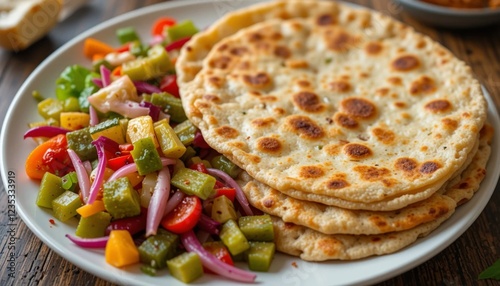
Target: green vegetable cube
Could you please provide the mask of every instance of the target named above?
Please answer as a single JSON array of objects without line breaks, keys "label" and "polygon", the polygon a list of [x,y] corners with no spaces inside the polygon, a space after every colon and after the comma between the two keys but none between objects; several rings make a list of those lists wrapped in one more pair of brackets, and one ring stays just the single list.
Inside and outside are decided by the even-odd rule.
[{"label": "green vegetable cube", "polygon": [[267,272],[269,269],[273,258],[275,253],[275,244],[272,242],[250,242],[250,247],[245,253],[245,257],[248,262],[249,268],[250,270],[257,271]]},{"label": "green vegetable cube", "polygon": [[160,146],[163,153],[166,157],[171,158],[179,158],[186,152],[186,147],[182,143],[171,126],[169,124],[167,121],[164,121],[159,124],[155,125],[154,130]]},{"label": "green vegetable cube", "polygon": [[140,214],[140,199],[138,194],[136,190],[134,190],[132,185],[127,177],[123,177],[116,180],[106,182],[103,186],[103,202],[106,209],[113,218],[116,219],[127,217],[131,217],[136,216]]},{"label": "green vegetable cube", "polygon": [[77,213],[77,209],[83,205],[78,194],[70,191],[65,191],[65,192],[52,201],[52,205],[54,217],[60,221],[64,222],[75,216]]},{"label": "green vegetable cube", "polygon": [[99,212],[91,216],[83,218],[81,218],[75,232],[76,235],[83,238],[95,238],[104,236],[107,227],[111,221],[111,215],[106,212]]},{"label": "green vegetable cube", "polygon": [[178,188],[185,193],[189,195],[195,195],[202,199],[202,200],[206,200],[212,193],[216,182],[216,179],[210,175],[186,168],[181,168],[176,172],[171,180],[171,184]]},{"label": "green vegetable cube", "polygon": [[61,178],[51,173],[46,172],[42,178],[41,183],[40,189],[37,198],[36,203],[39,207],[52,208],[52,201],[62,194],[63,194],[65,190],[62,186],[62,182]]},{"label": "green vegetable cube", "polygon": [[241,171],[241,170],[237,165],[232,162],[226,157],[222,155],[221,155],[214,157],[211,161],[211,165],[215,168],[220,170],[226,173],[233,178],[236,178]]},{"label": "green vegetable cube", "polygon": [[185,252],[180,255],[174,258],[167,261],[167,265],[170,272],[174,277],[181,281],[185,283],[189,283],[195,280],[203,275],[203,268],[200,257],[194,252]]},{"label": "green vegetable cube", "polygon": [[71,191],[76,193],[77,192],[78,184],[78,179],[75,171],[74,171],[65,175],[61,178],[62,180],[62,187],[66,190]]},{"label": "green vegetable cube", "polygon": [[124,27],[126,28],[121,28],[116,31],[116,34],[118,39],[121,44],[123,44],[135,41],[140,41],[140,39],[138,35],[133,27]]},{"label": "green vegetable cube", "polygon": [[64,109],[63,102],[53,98],[48,98],[38,103],[37,108],[38,106],[38,111],[41,116],[46,119],[50,119],[59,120],[60,114],[63,110]]},{"label": "green vegetable cube", "polygon": [[121,123],[119,118],[113,118],[101,122],[94,126],[89,127],[89,131],[93,140],[95,140],[102,136],[106,137],[114,141],[119,144],[125,144],[125,134]]},{"label": "green vegetable cube", "polygon": [[141,175],[145,175],[159,170],[163,168],[163,166],[160,157],[156,148],[154,142],[151,137],[147,137],[138,140],[133,143],[134,149],[130,152],[137,166],[138,172]]},{"label": "green vegetable cube", "polygon": [[230,219],[235,220],[237,219],[237,215],[233,204],[230,199],[223,195],[218,197],[214,199],[212,207],[211,215],[212,219],[213,219],[221,223],[224,223]]},{"label": "green vegetable cube", "polygon": [[174,96],[165,92],[162,93],[153,93],[151,96],[151,103],[160,106],[164,109],[168,109],[168,114],[170,115],[170,119],[175,122],[179,123],[188,119],[184,111],[182,104],[181,99]]},{"label": "green vegetable cube", "polygon": [[247,239],[251,241],[267,241],[271,242],[274,241],[274,233],[273,224],[270,215],[265,214],[258,216],[244,216],[240,217],[238,222],[241,230]]},{"label": "green vegetable cube", "polygon": [[77,130],[66,133],[66,137],[68,146],[68,148],[73,150],[79,156],[82,161],[93,160],[97,158],[97,152],[95,148],[92,143],[93,140],[89,131],[89,127]]},{"label": "green vegetable cube", "polygon": [[189,120],[187,120],[183,122],[174,127],[174,130],[177,135],[183,144],[187,146],[191,144],[194,140],[197,129]]},{"label": "green vegetable cube", "polygon": [[173,26],[167,28],[166,32],[167,32],[168,39],[171,41],[175,41],[181,39],[192,36],[198,32],[197,28],[191,20],[186,20],[184,21],[179,23]]},{"label": "green vegetable cube", "polygon": [[176,254],[177,249],[180,242],[179,236],[163,229],[159,229],[157,234],[149,237],[138,247],[141,262],[146,264],[156,269],[160,269],[166,267],[166,260],[173,258]]},{"label": "green vegetable cube", "polygon": [[220,237],[222,241],[227,247],[232,255],[237,255],[245,251],[250,248],[248,241],[243,234],[234,220],[229,220],[223,224],[220,233]]}]

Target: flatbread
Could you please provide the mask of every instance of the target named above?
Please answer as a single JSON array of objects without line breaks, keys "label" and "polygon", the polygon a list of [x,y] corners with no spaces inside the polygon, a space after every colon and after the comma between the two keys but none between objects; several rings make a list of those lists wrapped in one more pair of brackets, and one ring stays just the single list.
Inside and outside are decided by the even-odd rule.
[{"label": "flatbread", "polygon": [[[415,242],[418,238],[426,236],[452,215],[453,210],[435,220],[425,223],[404,231],[387,233],[376,235],[366,235],[324,234],[306,227],[285,222],[281,219],[274,216],[273,221],[275,233],[275,240],[278,251],[299,257],[304,260],[313,261],[338,260],[350,260],[363,258],[375,255],[389,254],[400,250]],[[485,174],[485,169],[491,150],[491,141],[494,129],[489,125],[485,125],[481,133],[481,142],[477,153],[472,162],[459,178],[457,183],[453,185],[446,191],[445,195],[453,199],[458,206],[468,201],[479,188]]]},{"label": "flatbread", "polygon": [[282,192],[323,196],[338,199],[340,208],[346,202],[372,205],[381,202],[381,208],[389,200],[395,209],[428,198],[464,166],[486,117],[486,104],[479,85],[466,65],[437,43],[388,17],[375,12],[356,10],[334,2],[296,1],[279,1],[238,12],[237,16],[226,16],[234,21],[241,18],[253,20],[256,12],[265,7],[271,11],[287,11],[299,6],[313,8],[304,18],[266,20],[217,41],[205,58],[202,67],[193,78],[185,67],[192,63],[185,54],[201,55],[208,45],[199,39],[219,29],[222,21],[192,40],[183,50],[177,63],[183,105],[188,117],[202,132],[209,145],[235,162],[257,180]]}]

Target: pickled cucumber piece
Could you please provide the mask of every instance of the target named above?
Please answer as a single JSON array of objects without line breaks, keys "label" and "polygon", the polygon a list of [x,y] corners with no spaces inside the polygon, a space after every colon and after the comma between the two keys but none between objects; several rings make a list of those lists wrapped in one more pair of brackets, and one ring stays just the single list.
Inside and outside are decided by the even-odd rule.
[{"label": "pickled cucumber piece", "polygon": [[159,106],[163,109],[168,109],[168,113],[172,121],[179,123],[188,119],[185,113],[180,99],[168,93],[164,92],[162,93],[153,93],[151,96],[151,103]]},{"label": "pickled cucumber piece", "polygon": [[211,195],[216,182],[215,178],[207,174],[186,168],[180,168],[174,175],[170,183],[185,193],[189,195],[195,195],[204,200],[205,200]]},{"label": "pickled cucumber piece", "polygon": [[62,179],[52,173],[46,172],[42,178],[41,183],[40,189],[37,198],[36,203],[39,207],[43,207],[52,209],[52,201],[65,192],[64,188],[62,186]]},{"label": "pickled cucumber piece", "polygon": [[78,179],[75,171],[74,171],[65,175],[61,178],[62,180],[62,188],[68,191],[77,192],[78,184]]},{"label": "pickled cucumber piece", "polygon": [[225,223],[227,221],[231,219],[233,220],[237,220],[237,216],[233,203],[225,196],[220,196],[216,198],[215,198],[213,202],[211,213],[211,218],[221,223]]},{"label": "pickled cucumber piece", "polygon": [[254,271],[258,271],[267,272],[269,268],[275,253],[275,244],[272,242],[249,242],[250,247],[244,254],[245,258],[248,262],[249,269]]},{"label": "pickled cucumber piece", "polygon": [[40,115],[47,120],[48,119],[53,118],[51,119],[59,120],[60,117],[60,113],[64,110],[63,102],[60,101],[54,98],[48,98],[38,103],[37,107]]},{"label": "pickled cucumber piece", "polygon": [[185,283],[189,283],[195,280],[203,275],[203,268],[200,257],[194,252],[185,252],[180,255],[174,258],[167,261],[167,265],[170,272],[172,276]]},{"label": "pickled cucumber piece", "polygon": [[95,148],[92,143],[93,140],[89,131],[89,127],[87,127],[82,129],[73,131],[66,133],[68,148],[72,149],[79,157],[82,161],[93,160],[97,159],[97,152]]},{"label": "pickled cucumber piece", "polygon": [[139,175],[145,175],[159,170],[163,168],[163,166],[160,157],[153,141],[150,137],[146,137],[138,140],[133,143],[134,149],[130,152],[136,164]]},{"label": "pickled cucumber piece", "polygon": [[240,217],[238,222],[241,230],[247,239],[251,241],[266,241],[270,242],[274,241],[274,233],[273,224],[270,215],[265,214],[258,216],[244,216]]},{"label": "pickled cucumber piece", "polygon": [[183,144],[187,146],[191,144],[194,140],[197,129],[189,120],[186,120],[174,127],[174,130],[177,135]]},{"label": "pickled cucumber piece", "polygon": [[166,260],[173,258],[176,254],[177,249],[180,242],[179,236],[168,231],[163,229],[159,229],[157,234],[149,237],[139,246],[140,261],[143,263],[156,269],[160,269],[166,267]]},{"label": "pickled cucumber piece", "polygon": [[70,191],[65,191],[65,192],[52,201],[53,214],[55,218],[63,222],[64,222],[75,216],[77,213],[77,209],[82,206],[82,203],[79,196],[75,193]]},{"label": "pickled cucumber piece", "polygon": [[119,144],[125,144],[125,134],[121,123],[119,118],[113,118],[101,122],[96,125],[89,128],[90,135],[95,140],[102,136],[106,137],[114,141]]},{"label": "pickled cucumber piece", "polygon": [[241,169],[226,157],[222,155],[221,155],[214,157],[211,161],[211,165],[215,168],[220,170],[226,173],[233,178],[236,178],[241,171]]},{"label": "pickled cucumber piece", "polygon": [[229,220],[223,224],[220,233],[220,237],[222,241],[226,246],[232,255],[237,255],[245,251],[250,248],[250,246],[247,240],[244,235],[239,228],[237,224],[234,220]]},{"label": "pickled cucumber piece", "polygon": [[103,186],[103,201],[106,209],[113,218],[116,219],[136,216],[140,214],[140,199],[138,194],[136,190],[134,190],[132,185],[127,177],[123,177],[116,180],[106,182]]},{"label": "pickled cucumber piece", "polygon": [[99,212],[91,216],[85,218],[81,217],[75,232],[76,235],[83,238],[95,238],[104,236],[107,227],[110,223],[111,219],[111,215],[106,212]]},{"label": "pickled cucumber piece", "polygon": [[169,124],[167,121],[164,121],[154,126],[154,130],[160,146],[161,150],[165,157],[172,158],[179,158],[186,152],[186,147],[182,143],[171,126]]}]

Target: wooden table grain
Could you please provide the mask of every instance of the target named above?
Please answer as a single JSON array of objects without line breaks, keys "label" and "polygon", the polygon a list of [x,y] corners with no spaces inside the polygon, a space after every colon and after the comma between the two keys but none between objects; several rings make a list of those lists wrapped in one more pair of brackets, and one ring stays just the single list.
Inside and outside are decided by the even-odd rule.
[{"label": "wooden table grain", "polygon": [[[476,279],[479,273],[500,258],[500,191],[498,185],[495,193],[479,217],[464,234],[443,251],[419,266],[378,285],[441,285],[445,286],[462,285],[498,285],[497,281]],[[82,270],[68,262],[46,246],[31,232],[18,216],[9,221],[13,217],[8,215],[9,204],[4,184],[0,191],[0,256],[0,285],[93,285],[108,286],[112,284]],[[29,75],[47,56],[73,37],[103,21],[126,12],[163,1],[159,0],[111,0],[107,1],[93,0],[55,27],[48,36],[39,41],[27,50],[16,53],[0,50],[0,127],[11,101],[22,83]],[[479,80],[489,91],[494,100],[497,110],[500,106],[500,25],[477,29],[461,30],[441,29],[427,26],[410,17],[396,4],[388,0],[378,1],[352,0],[352,2],[373,8],[409,24],[419,31],[428,35],[448,48],[459,58],[468,63]],[[12,241],[10,225],[15,225],[15,258],[10,257]],[[9,277],[9,261],[15,260],[14,278]],[[10,148],[14,146],[1,146]]]}]

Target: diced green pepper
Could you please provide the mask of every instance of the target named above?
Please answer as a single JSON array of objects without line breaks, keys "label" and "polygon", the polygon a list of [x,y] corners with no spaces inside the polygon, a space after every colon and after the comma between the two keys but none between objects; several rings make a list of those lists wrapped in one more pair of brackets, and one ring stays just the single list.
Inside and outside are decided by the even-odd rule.
[{"label": "diced green pepper", "polygon": [[73,171],[65,175],[61,178],[62,180],[62,185],[63,189],[68,190],[66,191],[71,191],[76,193],[78,187],[78,179],[76,174],[77,173]]},{"label": "diced green pepper", "polygon": [[131,61],[127,62],[122,65],[122,73],[128,75],[132,81],[133,80],[144,81],[158,77],[166,73],[173,68],[168,54],[163,46],[159,45],[155,45],[148,50],[147,57],[141,58]]},{"label": "diced green pepper", "polygon": [[52,201],[65,192],[62,186],[62,182],[61,178],[51,173],[46,172],[42,178],[39,192],[37,198],[36,203],[39,207],[52,208]]},{"label": "diced green pepper", "polygon": [[133,143],[133,150],[130,152],[133,158],[138,170],[139,175],[145,175],[159,170],[163,168],[163,166],[160,157],[153,141],[150,137],[146,137],[138,140]]},{"label": "diced green pepper", "polygon": [[178,188],[185,193],[189,195],[195,195],[204,200],[205,200],[211,195],[216,182],[216,179],[210,175],[186,168],[182,168],[174,174],[171,180],[171,184]]},{"label": "diced green pepper", "polygon": [[164,92],[165,93],[153,93],[151,96],[151,103],[152,103],[161,107],[164,109],[168,109],[168,113],[172,121],[179,123],[188,119],[185,113],[180,99],[174,96]]},{"label": "diced green pepper", "polygon": [[225,196],[220,196],[216,198],[215,198],[213,202],[211,213],[211,218],[221,223],[225,223],[227,221],[231,219],[233,220],[237,220],[237,216],[233,203]]},{"label": "diced green pepper", "polygon": [[54,98],[48,98],[38,103],[37,108],[38,106],[38,112],[42,117],[46,119],[50,119],[59,120],[60,114],[62,113],[64,109],[63,104],[62,102]]},{"label": "diced green pepper", "polygon": [[241,171],[241,170],[237,165],[232,162],[226,157],[222,155],[221,155],[214,157],[211,161],[211,163],[213,167],[222,171],[226,173],[233,178],[236,178]]},{"label": "diced green pepper", "polygon": [[136,190],[134,190],[132,185],[127,177],[123,177],[116,180],[106,182],[103,186],[103,202],[107,211],[109,212],[114,219],[136,216],[140,214],[140,201],[139,196]]},{"label": "diced green pepper", "polygon": [[172,158],[179,158],[186,152],[186,147],[182,143],[173,129],[166,120],[156,125],[154,127],[155,134],[160,146],[161,150],[165,157]]},{"label": "diced green pepper", "polygon": [[140,268],[141,272],[142,272],[147,275],[152,276],[156,276],[157,274],[157,269],[152,267],[148,265],[142,265]]},{"label": "diced green pepper", "polygon": [[32,93],[33,98],[38,102],[40,102],[44,100],[45,99],[42,95],[38,90],[34,90]]},{"label": "diced green pepper", "polygon": [[[192,157],[196,155],[197,152],[196,151],[193,147],[187,145],[185,153],[184,152],[183,156],[179,159],[184,162],[188,162]],[[175,127],[174,130],[175,132]]]},{"label": "diced green pepper", "polygon": [[53,214],[55,218],[63,222],[64,222],[75,216],[77,213],[77,209],[82,206],[82,203],[79,195],[73,192],[69,191],[65,191],[65,192],[52,201]]},{"label": "diced green pepper", "polygon": [[240,217],[238,221],[240,229],[248,240],[253,241],[265,241],[270,242],[274,241],[274,230],[272,220],[269,214],[263,214],[265,215],[251,216],[244,216]]},{"label": "diced green pepper", "polygon": [[245,258],[248,262],[249,270],[256,271],[267,272],[269,269],[275,253],[275,244],[272,242],[250,242],[250,247],[245,253]]},{"label": "diced green pepper", "polygon": [[177,135],[181,141],[185,146],[190,145],[194,140],[197,129],[189,120],[187,120],[183,122],[174,127],[174,130]]},{"label": "diced green pepper", "polygon": [[65,99],[63,103],[63,112],[79,112],[80,110],[79,100],[77,98],[73,97],[68,97],[70,98]]},{"label": "diced green pepper", "polygon": [[75,232],[76,235],[83,238],[96,238],[104,236],[107,227],[111,221],[111,215],[106,212],[99,212],[95,214],[88,217],[81,217],[78,225]]},{"label": "diced green pepper", "polygon": [[106,60],[104,59],[99,59],[93,63],[93,71],[96,73],[100,73],[100,68],[103,64],[107,69],[112,70],[113,70],[114,67]]},{"label": "diced green pepper", "polygon": [[116,34],[118,39],[121,44],[130,43],[128,42],[139,41],[140,43],[140,39],[136,31],[133,27],[124,27],[126,28],[121,28],[116,31]]},{"label": "diced green pepper", "polygon": [[195,280],[203,275],[203,268],[200,257],[194,252],[185,252],[180,255],[174,258],[167,261],[168,268],[172,276],[185,283],[189,283]]},{"label": "diced green pepper", "polygon": [[149,49],[149,47],[140,43],[139,41],[135,41],[130,43],[129,48],[130,53],[137,57],[146,57]]},{"label": "diced green pepper", "polygon": [[168,39],[172,42],[181,39],[189,37],[197,33],[198,31],[197,27],[194,24],[191,20],[186,20],[184,21],[179,23],[175,25],[168,27],[166,32],[167,32]]},{"label": "diced green pepper", "polygon": [[77,130],[66,133],[67,144],[69,149],[75,151],[82,161],[93,160],[97,158],[97,153],[96,149],[92,143],[93,139],[89,131],[89,127]]},{"label": "diced green pepper", "polygon": [[237,255],[245,251],[250,248],[248,241],[243,234],[234,220],[229,220],[223,224],[220,233],[220,237],[222,241],[227,247],[232,255]]},{"label": "diced green pepper", "polygon": [[93,126],[89,127],[89,131],[94,141],[101,136],[106,137],[114,141],[119,144],[125,144],[125,135],[119,118],[113,118],[101,122]]},{"label": "diced green pepper", "polygon": [[166,267],[166,260],[173,258],[176,254],[180,241],[179,236],[168,231],[163,229],[159,229],[157,234],[149,237],[138,247],[141,262],[156,269],[160,269]]}]

